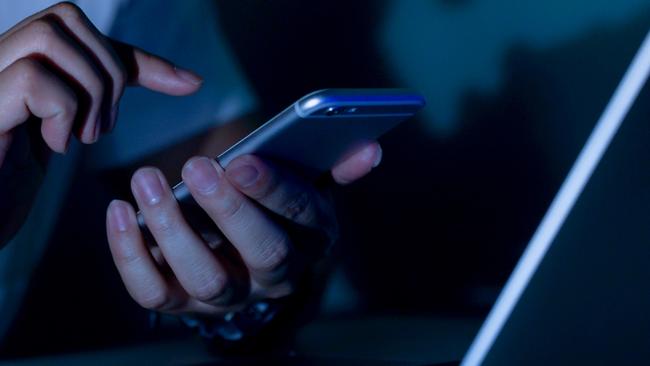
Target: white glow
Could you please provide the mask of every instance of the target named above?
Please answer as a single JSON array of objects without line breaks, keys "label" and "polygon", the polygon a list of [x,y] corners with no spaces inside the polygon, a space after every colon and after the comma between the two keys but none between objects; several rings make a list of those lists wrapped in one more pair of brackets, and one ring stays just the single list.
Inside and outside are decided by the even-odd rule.
[{"label": "white glow", "polygon": [[462,362],[461,366],[474,366],[482,363],[533,275],[581,193],[639,93],[644,85],[650,71],[650,31],[642,45],[582,150],[518,263]]},{"label": "white glow", "polygon": [[321,99],[316,97],[313,97],[306,101],[303,106],[303,109],[309,109],[314,107],[320,104],[321,103]]}]

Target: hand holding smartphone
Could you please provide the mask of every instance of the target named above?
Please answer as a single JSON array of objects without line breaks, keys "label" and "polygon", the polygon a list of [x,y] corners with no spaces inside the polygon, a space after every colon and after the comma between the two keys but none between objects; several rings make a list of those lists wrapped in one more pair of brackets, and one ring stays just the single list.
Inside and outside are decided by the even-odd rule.
[{"label": "hand holding smartphone", "polygon": [[[247,154],[254,154],[272,161],[279,162],[300,173],[309,179],[314,179],[328,170],[347,152],[361,142],[374,140],[398,124],[411,117],[425,105],[424,97],[411,91],[400,89],[325,89],[308,94],[294,103],[282,112],[236,143],[216,158],[221,166],[227,167],[230,162],[239,156]],[[184,183],[180,182],[172,190],[188,222],[200,232],[205,233],[206,227],[215,226],[193,199]],[[138,212],[138,221],[141,227],[146,227],[142,215]]]},{"label": "hand holding smartphone", "polygon": [[[113,200],[107,211],[107,237],[115,262],[132,297],[145,308],[177,314],[191,314],[213,317],[277,300],[282,301],[310,286],[309,273],[337,239],[336,213],[331,201],[317,189],[314,179],[329,169],[337,182],[357,180],[371,170],[381,153],[375,140],[386,131],[411,116],[424,105],[423,99],[415,93],[399,90],[323,90],[304,97],[213,160],[205,157],[194,157],[187,161],[182,170],[183,181],[172,190],[160,170],[145,166],[134,173],[131,184],[135,200],[144,214],[136,220],[135,210],[128,202]],[[138,229],[138,224],[144,228],[144,216],[152,231]],[[364,148],[352,153],[352,148],[358,144]]]}]

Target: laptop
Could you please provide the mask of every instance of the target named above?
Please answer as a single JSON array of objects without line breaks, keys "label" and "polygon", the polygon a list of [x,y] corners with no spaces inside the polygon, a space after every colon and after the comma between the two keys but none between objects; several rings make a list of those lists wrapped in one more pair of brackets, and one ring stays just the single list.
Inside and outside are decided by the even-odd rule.
[{"label": "laptop", "polygon": [[[640,49],[582,150],[461,363],[465,366],[487,365],[626,364],[650,364],[650,120],[637,123],[641,118],[634,119],[634,123],[623,123],[627,116],[650,106],[650,87],[644,87],[650,68],[650,32]],[[644,100],[635,105],[635,99]]]}]

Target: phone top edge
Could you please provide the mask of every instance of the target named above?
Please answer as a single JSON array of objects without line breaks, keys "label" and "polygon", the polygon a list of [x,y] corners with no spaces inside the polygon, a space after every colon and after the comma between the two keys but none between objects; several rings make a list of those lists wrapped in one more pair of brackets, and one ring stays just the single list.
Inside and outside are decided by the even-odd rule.
[{"label": "phone top edge", "polygon": [[235,158],[240,155],[254,152],[266,139],[279,132],[289,124],[296,122],[295,116],[297,112],[295,103],[288,107],[277,115],[251,132],[245,137],[217,156],[216,159],[224,168]]},{"label": "phone top edge", "polygon": [[[396,108],[403,107],[403,114],[411,114],[425,106],[426,102],[423,96],[419,93],[415,91],[407,89],[322,89],[311,93],[303,97],[294,104],[296,112],[302,117],[306,117],[323,110],[332,107],[363,107],[386,106],[392,106]],[[390,112],[399,114],[399,109],[394,109]],[[378,111],[377,114],[385,114],[385,111]]]}]

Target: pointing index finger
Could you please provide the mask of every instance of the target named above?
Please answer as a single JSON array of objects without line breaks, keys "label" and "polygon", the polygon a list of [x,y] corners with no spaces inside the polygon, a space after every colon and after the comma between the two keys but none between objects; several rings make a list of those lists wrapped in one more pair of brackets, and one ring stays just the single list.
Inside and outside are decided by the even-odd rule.
[{"label": "pointing index finger", "polygon": [[124,64],[127,72],[127,77],[129,84],[145,87],[145,88],[170,95],[187,95],[196,92],[200,87],[203,81],[201,77],[190,71],[179,68],[168,61],[158,56],[154,55],[136,47],[117,41],[111,40],[113,47]]}]

